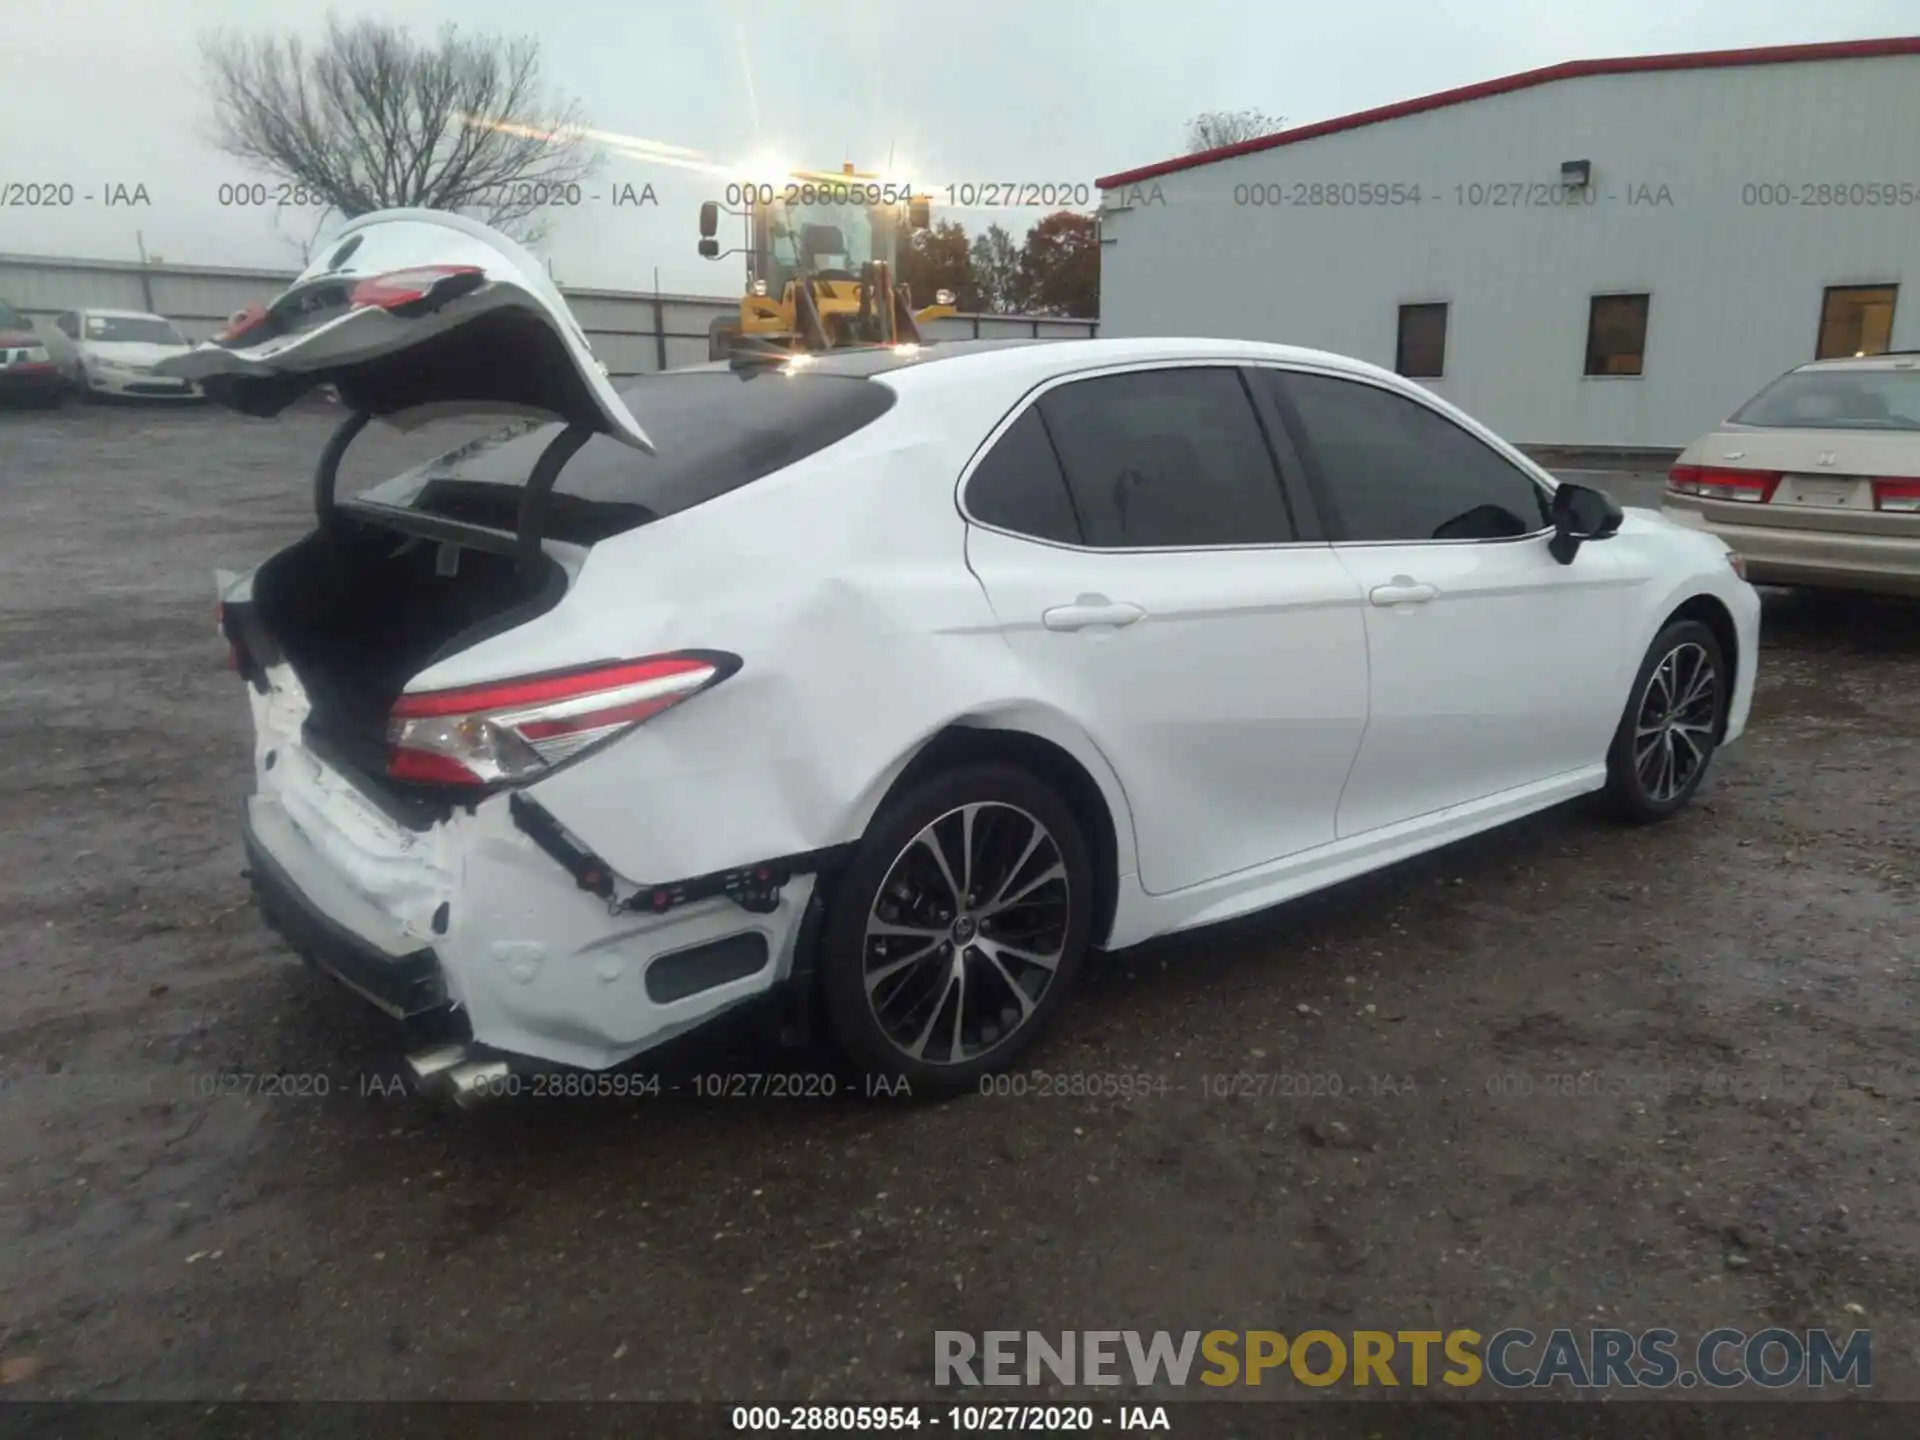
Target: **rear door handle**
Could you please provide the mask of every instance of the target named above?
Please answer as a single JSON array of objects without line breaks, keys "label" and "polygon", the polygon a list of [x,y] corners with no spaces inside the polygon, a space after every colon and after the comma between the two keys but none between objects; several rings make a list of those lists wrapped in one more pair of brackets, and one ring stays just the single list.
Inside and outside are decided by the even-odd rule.
[{"label": "rear door handle", "polygon": [[1403,604],[1423,604],[1437,597],[1439,593],[1438,588],[1430,584],[1419,582],[1409,576],[1397,575],[1387,584],[1374,587],[1369,592],[1370,602],[1377,606],[1391,606]]},{"label": "rear door handle", "polygon": [[1101,595],[1082,595],[1072,604],[1050,608],[1043,612],[1042,622],[1047,629],[1057,631],[1076,631],[1097,626],[1123,627],[1142,619],[1146,612],[1140,606],[1125,602],[1113,602]]}]

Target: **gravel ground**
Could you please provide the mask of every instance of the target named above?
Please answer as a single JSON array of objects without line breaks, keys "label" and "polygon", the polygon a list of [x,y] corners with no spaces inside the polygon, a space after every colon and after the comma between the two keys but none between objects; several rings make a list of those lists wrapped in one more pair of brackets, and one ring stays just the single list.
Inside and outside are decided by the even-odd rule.
[{"label": "gravel ground", "polygon": [[[292,963],[247,905],[236,826],[249,778],[245,703],[212,630],[212,569],[250,565],[306,528],[309,469],[330,419],[319,410],[264,424],[217,413],[108,409],[0,418],[0,1073],[0,1381],[19,1398],[930,1398],[934,1329],[1579,1327],[1872,1327],[1877,1395],[1920,1398],[1920,1224],[1915,1219],[1920,843],[1920,606],[1860,599],[1771,594],[1753,730],[1718,762],[1698,804],[1663,828],[1622,830],[1571,806],[1265,915],[1103,959],[1035,1066],[1051,1074],[1146,1076],[1136,1098],[974,1097],[937,1106],[873,1100],[543,1100],[461,1114],[385,1089],[399,1070],[396,1031],[361,1002]],[[220,1070],[328,1076],[328,1096],[264,1100],[200,1093]],[[1314,1098],[1211,1099],[1206,1077],[1240,1071],[1321,1077]],[[368,473],[439,444],[366,437],[355,460]],[[1658,478],[1620,476],[1621,499],[1651,501]],[[724,1063],[764,1069],[790,1061],[749,1050]]]}]

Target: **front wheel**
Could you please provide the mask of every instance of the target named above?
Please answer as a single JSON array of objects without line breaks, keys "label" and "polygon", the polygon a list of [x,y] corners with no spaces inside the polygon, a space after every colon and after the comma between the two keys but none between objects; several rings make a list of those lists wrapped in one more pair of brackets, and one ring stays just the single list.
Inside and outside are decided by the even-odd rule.
[{"label": "front wheel", "polygon": [[888,804],[874,820],[831,899],[819,967],[826,1011],[835,1036],[851,1059],[871,1073],[906,1080],[913,1089],[948,1093],[976,1086],[982,1076],[1008,1068],[1033,1044],[1067,1000],[1088,942],[1091,920],[1091,861],[1072,809],[1035,777],[1010,765],[987,763],[966,766],[933,778]]},{"label": "front wheel", "polygon": [[1607,794],[1617,814],[1641,824],[1665,819],[1682,808],[1699,788],[1716,748],[1730,692],[1724,655],[1712,631],[1697,621],[1680,621],[1666,627],[1654,640],[1641,667],[1609,753]]}]

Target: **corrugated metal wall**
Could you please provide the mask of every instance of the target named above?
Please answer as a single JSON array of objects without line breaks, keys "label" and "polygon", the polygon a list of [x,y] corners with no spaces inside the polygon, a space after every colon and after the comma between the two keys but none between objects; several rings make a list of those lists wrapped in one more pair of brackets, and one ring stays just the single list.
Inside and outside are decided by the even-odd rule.
[{"label": "corrugated metal wall", "polygon": [[[1103,226],[1101,314],[1107,335],[1213,334],[1319,347],[1394,367],[1398,306],[1422,301],[1450,304],[1444,378],[1423,382],[1516,441],[1545,445],[1678,447],[1691,441],[1778,373],[1812,358],[1825,286],[1900,282],[1892,347],[1920,349],[1920,56],[1573,78],[1274,148],[1108,191]],[[1584,376],[1590,297],[1607,292],[1650,293],[1644,372],[1639,378]],[[1592,163],[1592,205],[1538,204],[1573,160]],[[1360,186],[1419,186],[1420,202],[1362,204]],[[1895,203],[1869,204],[1867,184],[1891,185]]]},{"label": "corrugated metal wall", "polygon": [[[116,262],[0,255],[0,295],[43,325],[63,311],[87,307],[151,310],[172,319],[192,339],[203,339],[218,330],[232,313],[256,301],[268,301],[294,279],[294,272],[212,268],[164,264],[148,267]],[[707,361],[711,321],[736,312],[737,299],[576,289],[562,289],[600,358],[614,375],[640,374]],[[1097,332],[1097,322],[1044,317],[991,315],[958,317],[931,323],[929,340],[1031,335],[1040,338],[1082,338]]]}]

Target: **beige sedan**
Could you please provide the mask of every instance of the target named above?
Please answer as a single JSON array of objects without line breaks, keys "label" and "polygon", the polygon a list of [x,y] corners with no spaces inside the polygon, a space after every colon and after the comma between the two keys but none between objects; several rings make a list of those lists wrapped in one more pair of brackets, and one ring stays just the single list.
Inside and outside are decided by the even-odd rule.
[{"label": "beige sedan", "polygon": [[1662,509],[1670,520],[1712,532],[1744,556],[1746,576],[1754,583],[1815,586],[1920,595],[1920,355],[1893,354],[1810,363],[1781,376],[1744,405],[1719,428],[1685,449],[1672,469]]}]

